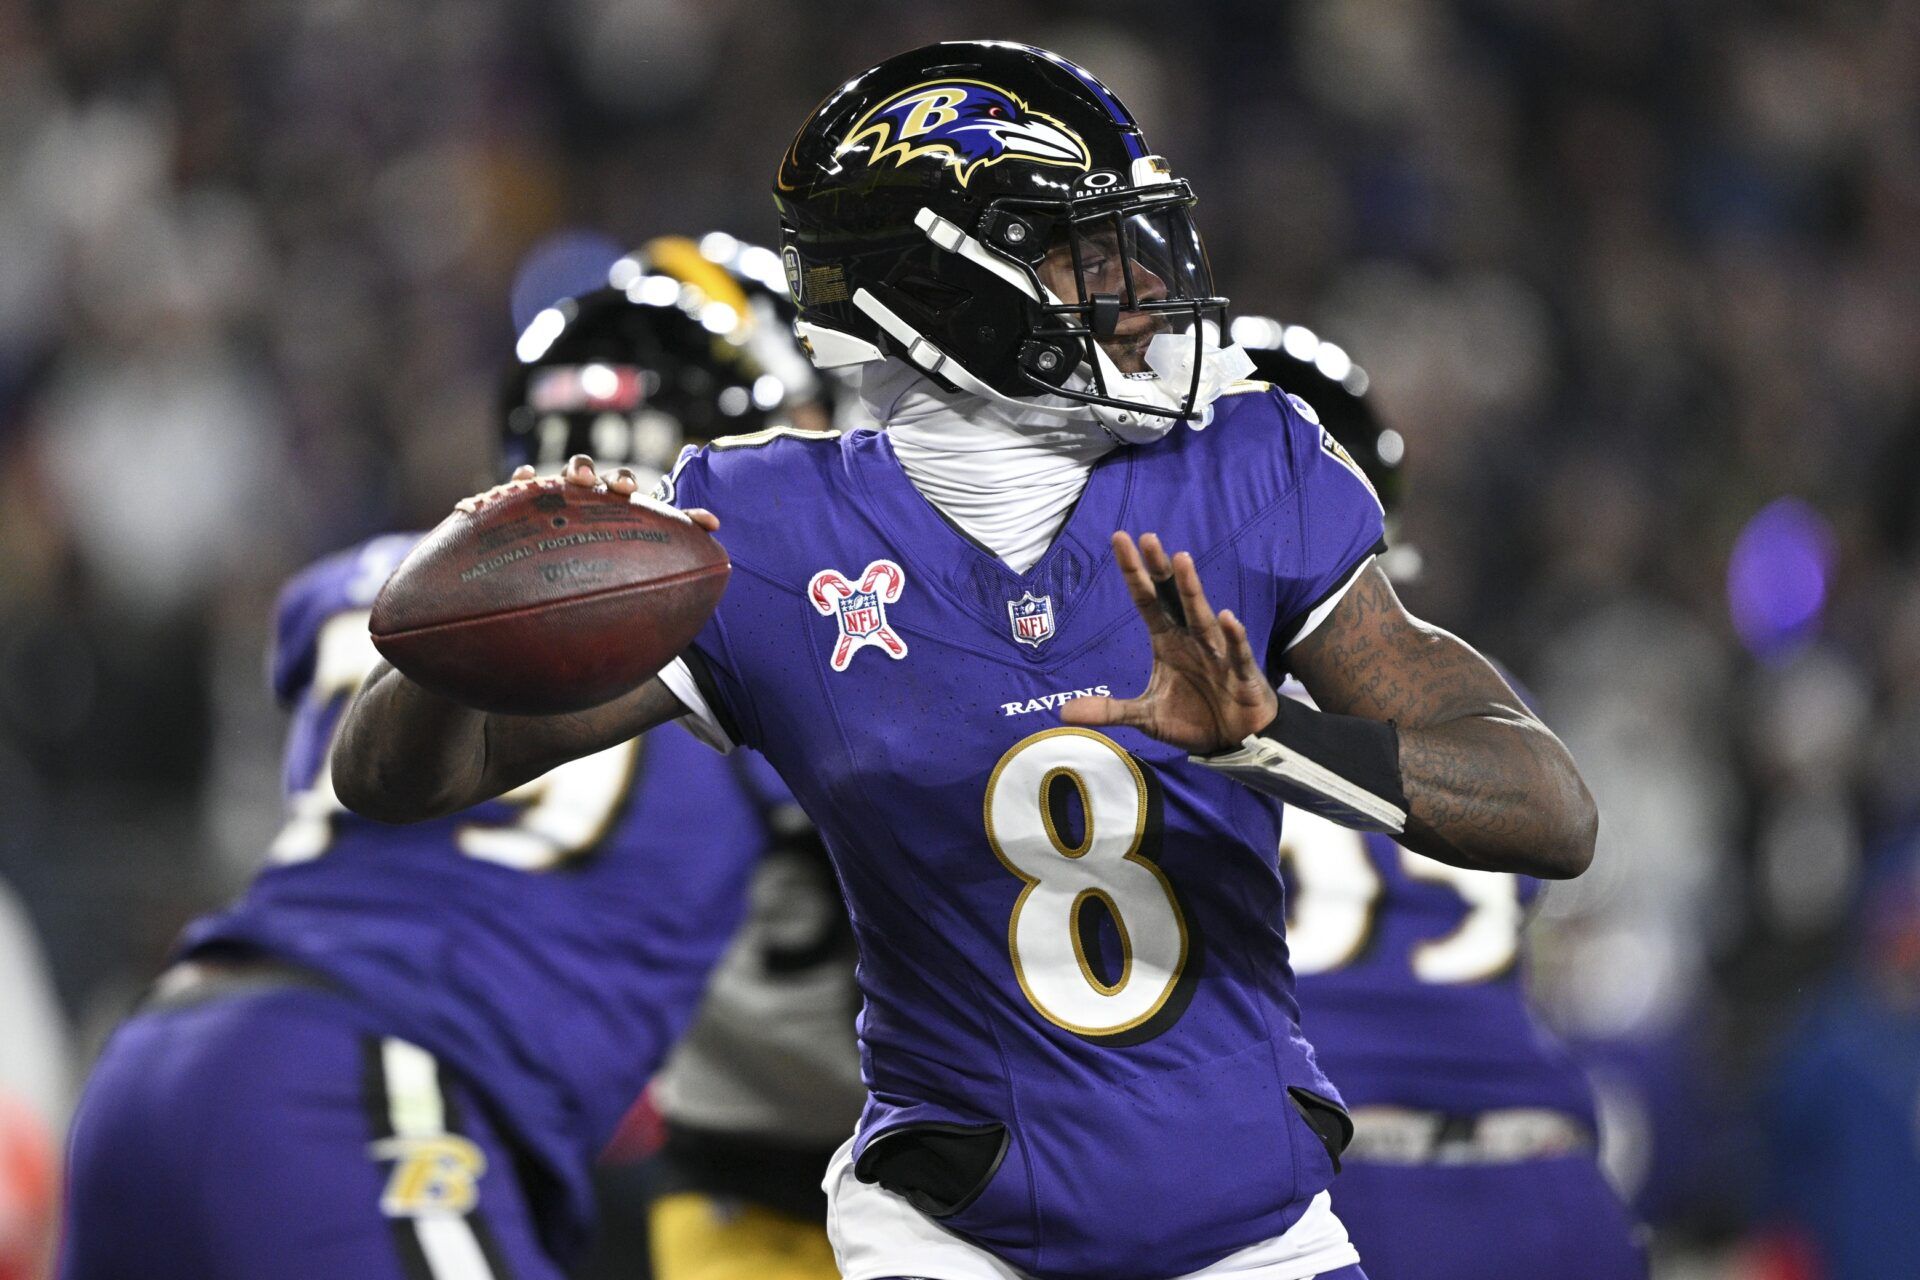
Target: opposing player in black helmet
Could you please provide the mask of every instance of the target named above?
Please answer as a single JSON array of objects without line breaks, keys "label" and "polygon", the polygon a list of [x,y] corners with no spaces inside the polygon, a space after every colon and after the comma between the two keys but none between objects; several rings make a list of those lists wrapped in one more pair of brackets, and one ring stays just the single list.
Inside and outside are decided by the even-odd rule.
[{"label": "opposing player in black helmet", "polygon": [[836,387],[810,366],[793,344],[791,306],[772,290],[779,284],[778,261],[770,251],[715,232],[699,242],[680,236],[657,237],[612,266],[607,286],[561,301],[537,314],[521,335],[501,392],[503,473],[528,464],[549,475],[575,454],[587,453],[609,466],[629,465],[651,482],[670,468],[683,447],[779,424],[814,430],[832,425]]},{"label": "opposing player in black helmet", "polygon": [[[866,1113],[829,1171],[830,1235],[847,1280],[1167,1280],[1171,1277],[1355,1280],[1363,1274],[1327,1197],[1348,1124],[1300,1031],[1287,967],[1276,856],[1283,798],[1358,827],[1383,829],[1448,863],[1572,876],[1591,858],[1594,809],[1565,750],[1470,647],[1407,616],[1376,566],[1381,508],[1358,469],[1281,394],[1244,382],[1245,354],[1218,346],[1224,315],[1191,221],[1192,197],[1104,86],[1064,59],[1023,45],[963,41],[903,53],[842,84],[803,123],[776,176],[785,263],[816,364],[860,369],[862,401],[884,431],[778,436],[689,454],[661,491],[717,526],[735,567],[727,593],[701,637],[654,681],[580,717],[502,718],[454,706],[389,671],[369,682],[351,712],[334,776],[351,803],[405,819],[512,784],[524,771],[688,714],[714,739],[762,749],[823,832],[848,901],[860,952]],[[1326,711],[1280,702],[1263,664],[1294,672]],[[583,458],[567,478],[600,482]]]}]

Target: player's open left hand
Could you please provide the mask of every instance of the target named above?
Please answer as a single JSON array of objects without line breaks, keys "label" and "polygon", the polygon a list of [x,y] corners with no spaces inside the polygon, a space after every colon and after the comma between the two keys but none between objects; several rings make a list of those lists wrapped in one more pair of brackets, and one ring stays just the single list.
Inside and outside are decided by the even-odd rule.
[{"label": "player's open left hand", "polygon": [[1087,726],[1127,725],[1193,754],[1207,754],[1230,748],[1269,724],[1277,713],[1277,696],[1255,658],[1244,626],[1228,611],[1212,612],[1191,556],[1184,551],[1170,557],[1155,533],[1143,534],[1137,547],[1127,532],[1115,532],[1112,541],[1115,557],[1132,599],[1149,629],[1154,661],[1147,688],[1136,698],[1121,699],[1095,695],[1069,701],[1061,710],[1065,723]]}]

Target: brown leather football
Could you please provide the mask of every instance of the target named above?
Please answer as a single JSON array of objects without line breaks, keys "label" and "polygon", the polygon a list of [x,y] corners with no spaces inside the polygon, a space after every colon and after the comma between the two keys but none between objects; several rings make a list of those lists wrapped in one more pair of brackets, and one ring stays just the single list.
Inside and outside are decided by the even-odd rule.
[{"label": "brown leather football", "polygon": [[390,578],[373,605],[370,628],[374,645],[399,671],[426,688],[478,709],[515,714],[557,714],[591,707],[628,692],[659,671],[689,644],[716,608],[731,573],[726,551],[709,534],[667,507],[548,478],[504,485],[463,503],[419,543]]}]

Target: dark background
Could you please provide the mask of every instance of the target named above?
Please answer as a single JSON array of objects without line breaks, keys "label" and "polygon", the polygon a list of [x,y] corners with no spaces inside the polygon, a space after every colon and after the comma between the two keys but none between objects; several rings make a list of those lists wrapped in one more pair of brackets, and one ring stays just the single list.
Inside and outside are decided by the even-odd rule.
[{"label": "dark background", "polygon": [[[485,476],[495,378],[513,343],[508,295],[527,255],[588,232],[621,241],[718,228],[765,243],[776,234],[767,187],[781,147],[816,100],[847,74],[929,38],[994,36],[1046,44],[1104,76],[1195,188],[1217,274],[1239,309],[1306,324],[1353,352],[1409,450],[1404,535],[1427,565],[1409,602],[1513,666],[1577,754],[1603,806],[1602,849],[1591,875],[1553,891],[1534,930],[1542,1002],[1593,1061],[1614,1118],[1609,1156],[1659,1229],[1663,1277],[1781,1277],[1797,1172],[1771,1129],[1788,1045],[1861,991],[1894,1028],[1920,1028],[1920,912],[1911,895],[1920,789],[1920,7],[1872,0],[1384,0],[806,4],[781,0],[0,0],[0,873],[31,909],[82,1061],[186,918],[234,890],[276,829],[278,718],[260,679],[267,610],[277,581],[310,557],[380,530],[425,525]],[[1911,1124],[1885,1141],[1920,1162],[1920,1052],[1880,1064]]]}]

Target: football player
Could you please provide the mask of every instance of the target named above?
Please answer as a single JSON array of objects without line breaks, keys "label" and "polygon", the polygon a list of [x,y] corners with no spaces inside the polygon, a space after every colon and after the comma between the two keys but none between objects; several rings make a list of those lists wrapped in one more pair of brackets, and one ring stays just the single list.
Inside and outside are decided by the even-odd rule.
[{"label": "football player", "polygon": [[[237,905],[191,925],[147,1002],[109,1041],[75,1122],[63,1277],[246,1280],[325,1276],[399,1280],[559,1277],[591,1220],[590,1163],[620,1117],[692,1017],[711,969],[741,922],[750,874],[793,831],[791,801],[761,759],[719,757],[677,729],[615,744],[528,778],[496,799],[402,830],[342,809],[326,767],[341,710],[376,658],[366,630],[371,600],[418,535],[387,535],[317,563],[292,579],[279,600],[271,668],[274,691],[295,711],[286,753],[287,818],[264,869]],[[545,310],[521,335],[504,411],[503,450],[510,467],[595,449],[624,464],[621,475],[658,474],[686,440],[781,424],[819,385],[810,368],[785,381],[754,354],[760,331],[741,292],[718,269],[699,270],[676,240],[616,264],[611,285]]]},{"label": "football player", "polygon": [[[712,740],[762,749],[823,832],[859,941],[866,1111],[828,1173],[829,1229],[845,1277],[1353,1280],[1363,1272],[1326,1195],[1350,1124],[1297,1025],[1276,857],[1283,799],[1394,834],[1446,863],[1551,876],[1577,875],[1591,859],[1596,813],[1567,752],[1473,649],[1407,615],[1376,565],[1383,513],[1359,471],[1284,396],[1241,379],[1245,353],[1218,347],[1223,317],[1191,217],[1193,196],[1098,80],[1059,56],[1018,44],[959,41],[910,51],[843,82],[801,126],[775,177],[785,264],[815,365],[861,368],[861,398],[885,431],[771,433],[686,454],[663,492],[725,538],[736,572],[713,618],[684,656],[634,692],[576,717],[498,717],[458,706],[383,668],[363,688],[345,720],[333,776],[346,803],[381,818],[423,821],[658,723],[690,714]],[[1297,675],[1322,710],[1278,698],[1263,661]],[[573,483],[631,487],[580,458],[566,472]]]},{"label": "football player", "polygon": [[[1529,1008],[1523,977],[1523,928],[1541,882],[1529,876],[1451,866],[1395,843],[1383,833],[1356,831],[1297,810],[1287,814],[1279,853],[1287,894],[1287,935],[1304,1021],[1323,1070],[1338,1083],[1356,1128],[1335,1196],[1340,1215],[1367,1264],[1380,1275],[1413,1280],[1631,1280],[1647,1275],[1628,1213],[1597,1165],[1595,1105],[1585,1076]],[[1231,329],[1254,361],[1256,374],[1296,398],[1370,478],[1392,524],[1400,488],[1404,440],[1377,420],[1365,392],[1366,374],[1343,350],[1300,327],[1243,315]],[[1394,552],[1410,572],[1418,561],[1397,538]]]}]

